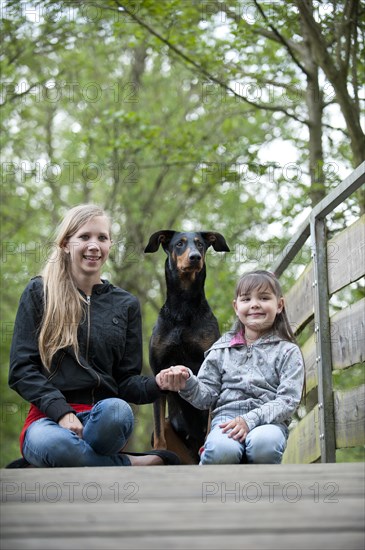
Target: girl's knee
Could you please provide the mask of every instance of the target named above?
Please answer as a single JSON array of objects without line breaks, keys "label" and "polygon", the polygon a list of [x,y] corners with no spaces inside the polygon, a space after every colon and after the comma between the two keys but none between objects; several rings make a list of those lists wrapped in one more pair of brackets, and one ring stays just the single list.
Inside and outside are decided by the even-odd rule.
[{"label": "girl's knee", "polygon": [[248,452],[246,454],[248,462],[256,464],[280,464],[282,459],[283,452],[277,448],[271,448],[267,446],[265,447],[257,447],[252,449]]},{"label": "girl's knee", "polygon": [[286,439],[281,429],[275,426],[276,429],[266,430],[264,426],[262,430],[255,429],[251,433],[251,437],[248,437],[246,443],[246,454],[248,462],[259,464],[277,464],[281,463],[282,458],[286,445]]},{"label": "girl's knee", "polygon": [[241,446],[234,441],[227,441],[229,442],[224,441],[216,442],[210,445],[208,440],[205,444],[200,463],[203,465],[210,464],[238,464],[241,462],[243,453]]},{"label": "girl's knee", "polygon": [[121,425],[128,426],[132,429],[134,422],[134,417],[132,409],[129,404],[125,401],[121,399],[117,398],[109,398],[99,402],[94,408],[93,412],[95,416],[103,416],[107,419],[109,430],[113,425],[117,427]]},{"label": "girl's knee", "polygon": [[114,454],[124,447],[127,441],[132,433],[134,425],[134,416],[130,405],[121,399],[115,398],[111,398],[100,401],[96,404],[91,411],[89,418],[85,421],[83,435],[84,439],[92,448],[97,453],[103,455],[109,455]]}]

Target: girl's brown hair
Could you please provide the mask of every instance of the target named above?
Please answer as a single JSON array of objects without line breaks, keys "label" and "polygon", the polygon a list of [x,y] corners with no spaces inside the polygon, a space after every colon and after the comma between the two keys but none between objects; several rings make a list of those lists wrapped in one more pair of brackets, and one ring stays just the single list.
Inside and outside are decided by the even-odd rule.
[{"label": "girl's brown hair", "polygon": [[[268,289],[273,292],[278,300],[283,297],[282,290],[278,280],[273,273],[263,270],[256,270],[244,274],[240,279],[237,284],[235,292],[235,299],[244,294],[248,294],[254,290],[263,290]],[[282,311],[277,314],[272,328],[283,340],[287,340],[292,342],[296,342],[296,340],[288,319],[284,304]],[[238,318],[234,328],[235,332],[242,332],[244,335],[244,327]]]},{"label": "girl's brown hair", "polygon": [[[52,358],[57,351],[68,346],[72,347],[78,358],[79,350],[77,335],[78,327],[83,315],[83,305],[86,301],[78,290],[71,271],[70,255],[66,253],[64,247],[68,240],[72,236],[86,223],[94,217],[102,216],[108,218],[104,211],[97,205],[83,204],[73,208],[68,212],[56,231],[55,246],[53,253],[48,260],[41,274],[43,278],[44,290],[44,310],[38,343],[42,362],[46,369],[50,369]],[[109,235],[110,233],[110,220],[109,222]]]}]

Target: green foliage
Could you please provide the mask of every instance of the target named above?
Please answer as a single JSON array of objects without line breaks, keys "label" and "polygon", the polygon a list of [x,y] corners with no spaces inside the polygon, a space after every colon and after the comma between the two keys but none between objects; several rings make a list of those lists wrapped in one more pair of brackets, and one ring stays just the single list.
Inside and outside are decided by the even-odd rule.
[{"label": "green foliage", "polygon": [[[310,209],[312,185],[308,167],[308,113],[305,76],[289,54],[286,46],[276,39],[269,24],[277,28],[303,62],[301,31],[294,3],[274,3],[267,21],[258,11],[247,11],[244,2],[189,2],[145,0],[129,6],[131,14],[117,8],[125,3],[109,0],[98,5],[85,2],[4,2],[3,18],[2,97],[1,104],[2,154],[2,272],[1,276],[2,332],[1,372],[3,412],[1,423],[2,432],[3,464],[18,455],[17,439],[27,406],[7,387],[8,356],[14,319],[20,294],[30,277],[38,273],[52,248],[52,230],[68,207],[85,201],[103,204],[112,217],[114,246],[105,276],[138,296],[142,304],[145,357],[144,372],[149,373],[147,344],[164,295],[163,251],[144,257],[143,250],[151,233],[161,228],[210,229],[223,232],[232,251],[228,254],[208,252],[207,296],[223,332],[233,321],[231,304],[235,282],[244,269],[268,267],[293,233],[293,225],[306,207]],[[330,96],[324,110],[324,163],[329,176],[320,190],[324,192],[337,184],[343,171],[351,168],[352,154],[342,129],[333,137],[331,109],[337,98]],[[137,451],[150,446],[151,407],[138,407],[138,419],[133,444]],[[322,30],[329,39],[337,22],[334,12],[323,18]],[[360,208],[355,198],[349,208],[356,213]],[[352,78],[362,64],[360,60],[350,73]],[[147,25],[137,24],[134,15]]]}]

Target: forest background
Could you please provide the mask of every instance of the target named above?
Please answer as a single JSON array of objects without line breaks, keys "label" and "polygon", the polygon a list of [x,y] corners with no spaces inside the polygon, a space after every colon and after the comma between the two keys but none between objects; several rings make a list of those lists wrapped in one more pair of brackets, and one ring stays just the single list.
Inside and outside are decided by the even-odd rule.
[{"label": "forest background", "polygon": [[[51,233],[68,207],[88,201],[102,205],[112,217],[114,248],[103,276],[139,297],[143,314],[144,373],[149,375],[148,340],[165,296],[164,251],[145,257],[143,250],[152,232],[162,229],[221,231],[232,250],[227,254],[208,251],[206,293],[223,333],[233,322],[231,303],[238,275],[250,268],[268,268],[313,207],[364,159],[365,141],[361,120],[364,106],[364,5],[359,1],[270,0],[204,1],[72,1],[2,1],[1,172],[2,193],[1,208],[2,253],[1,264],[1,466],[19,456],[18,436],[29,406],[7,387],[9,350],[18,300],[29,279],[40,271],[53,246]],[[152,405],[134,407],[137,421],[132,445],[136,451],[149,448],[152,429]],[[329,232],[334,233],[363,210],[364,203],[358,193],[329,216]],[[282,280],[286,289],[308,261],[310,251],[307,247]],[[343,298],[348,302],[364,291],[355,283]],[[359,368],[355,377],[364,377],[363,367]]]}]

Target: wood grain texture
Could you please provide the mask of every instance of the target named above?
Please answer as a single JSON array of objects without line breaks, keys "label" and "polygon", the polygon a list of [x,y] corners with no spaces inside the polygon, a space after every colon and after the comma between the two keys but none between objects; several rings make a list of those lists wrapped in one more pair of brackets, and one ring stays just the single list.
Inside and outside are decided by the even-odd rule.
[{"label": "wood grain texture", "polygon": [[311,464],[307,465],[244,465],[114,468],[85,468],[2,470],[1,548],[5,550],[34,549],[40,550],[127,549],[234,549],[343,549],[361,549],[364,544],[364,464]]},{"label": "wood grain texture", "polygon": [[327,246],[328,279],[329,291],[331,295],[340,289],[357,280],[365,274],[365,214],[360,219],[347,228],[332,239],[328,241]]},{"label": "wood grain texture", "polygon": [[291,326],[295,333],[300,327],[306,323],[308,319],[312,317],[314,313],[313,280],[313,263],[311,262],[285,296],[285,305]]},{"label": "wood grain texture", "polygon": [[319,425],[318,404],[290,431],[287,447],[283,457],[283,464],[297,464],[302,463],[307,464],[315,461],[321,456],[319,437]]},{"label": "wood grain texture", "polygon": [[365,298],[339,312],[331,318],[331,336],[332,364],[333,369],[341,369],[365,361]]},{"label": "wood grain texture", "polygon": [[356,388],[345,391],[334,391],[334,408],[336,436],[336,447],[338,448],[365,445],[365,384]]}]

